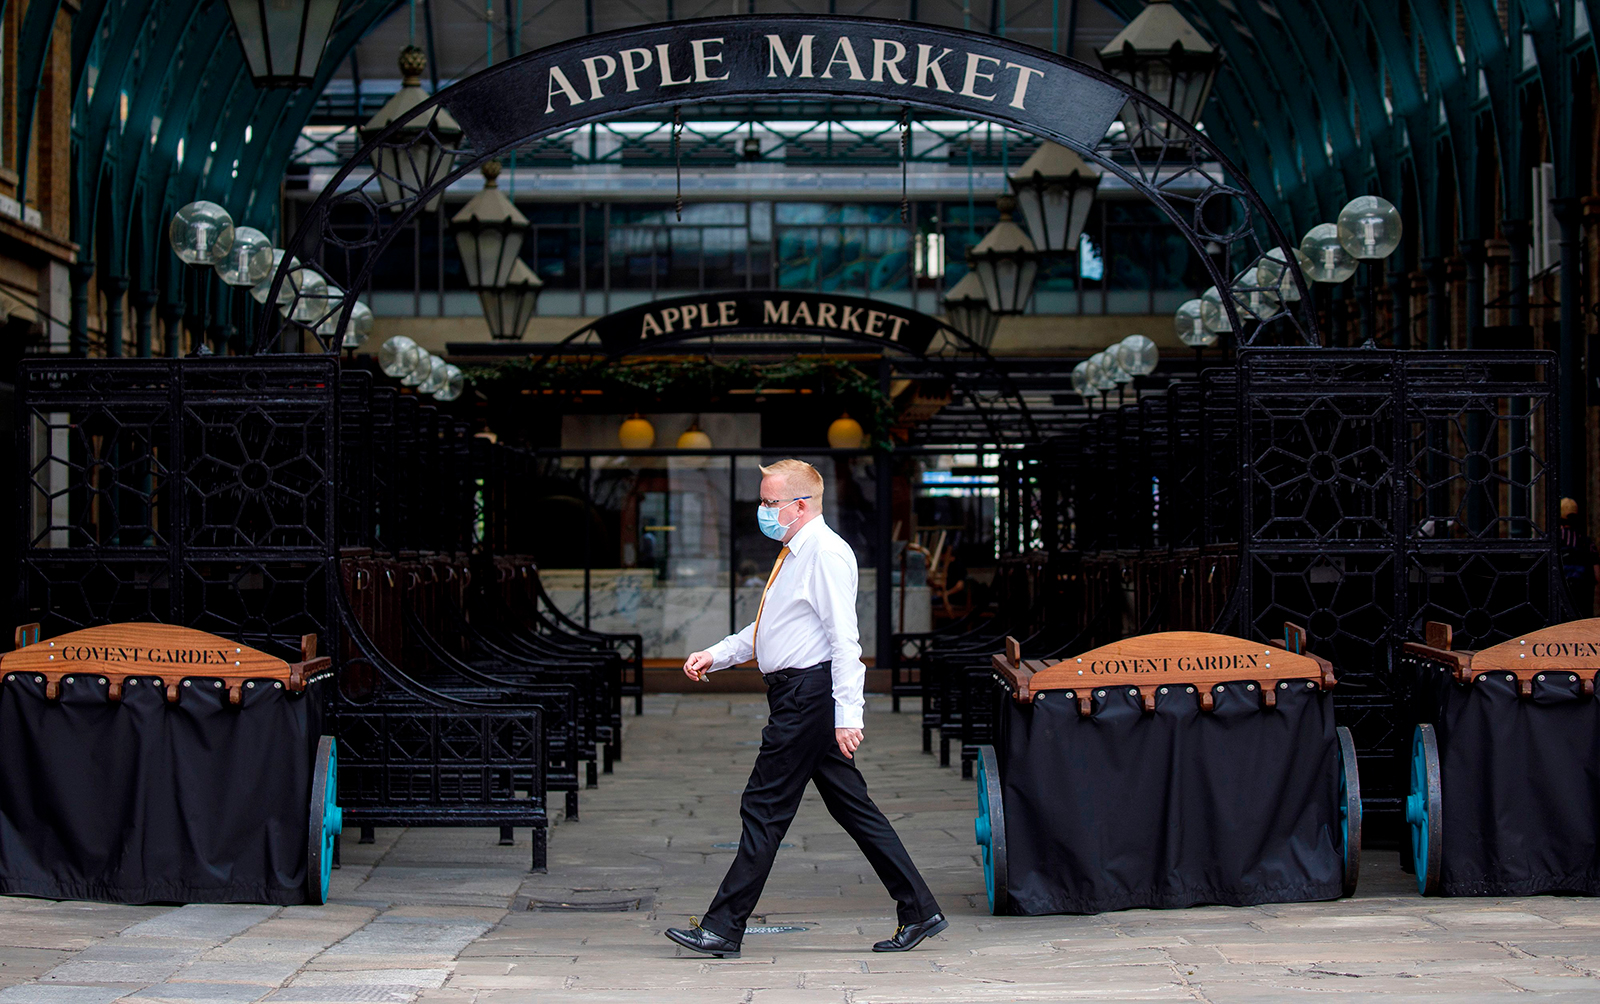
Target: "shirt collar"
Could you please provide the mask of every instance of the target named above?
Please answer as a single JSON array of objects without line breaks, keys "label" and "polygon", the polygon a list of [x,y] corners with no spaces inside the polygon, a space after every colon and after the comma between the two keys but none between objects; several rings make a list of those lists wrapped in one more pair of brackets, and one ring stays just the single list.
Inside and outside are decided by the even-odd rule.
[{"label": "shirt collar", "polygon": [[812,532],[814,527],[825,526],[824,516],[820,514],[800,528],[786,546],[787,546],[792,554],[797,554],[803,552],[805,548],[809,546],[810,539],[818,534]]}]

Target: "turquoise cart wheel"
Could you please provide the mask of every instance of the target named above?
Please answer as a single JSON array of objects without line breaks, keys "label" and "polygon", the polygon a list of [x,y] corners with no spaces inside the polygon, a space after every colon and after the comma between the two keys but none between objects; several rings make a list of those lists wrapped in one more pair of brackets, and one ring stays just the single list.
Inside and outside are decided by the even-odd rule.
[{"label": "turquoise cart wheel", "polygon": [[327,902],[336,845],[342,830],[342,811],[337,804],[337,755],[335,738],[323,735],[318,742],[309,812],[307,898],[309,903],[321,905]]},{"label": "turquoise cart wheel", "polygon": [[1437,895],[1439,891],[1440,864],[1442,859],[1442,791],[1439,756],[1435,731],[1432,725],[1423,724],[1416,727],[1413,738],[1409,789],[1405,807],[1413,863],[1419,891],[1424,896]]},{"label": "turquoise cart wheel", "polygon": [[976,765],[976,775],[978,794],[978,813],[975,819],[975,838],[980,848],[990,910],[993,915],[1003,915],[1009,911],[1009,897],[1007,887],[1007,857],[1003,800],[996,753],[991,745],[979,745]]},{"label": "turquoise cart wheel", "polygon": [[1338,772],[1338,824],[1343,867],[1343,897],[1349,897],[1354,894],[1359,878],[1362,843],[1362,808],[1356,751],[1349,728],[1337,727],[1336,732],[1339,753]]}]

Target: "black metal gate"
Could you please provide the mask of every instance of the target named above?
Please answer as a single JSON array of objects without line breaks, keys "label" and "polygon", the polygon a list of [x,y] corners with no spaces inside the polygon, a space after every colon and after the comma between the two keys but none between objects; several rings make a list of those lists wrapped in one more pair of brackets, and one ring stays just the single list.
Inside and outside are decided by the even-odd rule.
[{"label": "black metal gate", "polygon": [[298,654],[300,636],[315,632],[329,651],[335,646],[337,413],[338,360],[320,356],[154,360],[28,360],[20,368],[18,448],[25,467],[19,514],[22,617],[41,621],[49,635],[93,624],[136,619],[186,625],[241,639],[277,654]]},{"label": "black metal gate", "polygon": [[1451,623],[1462,646],[1475,649],[1572,616],[1562,581],[1557,540],[1557,388],[1555,356],[1544,352],[1409,352],[1358,350],[1242,352],[1239,366],[1241,470],[1215,475],[1243,487],[1241,569],[1235,594],[1220,629],[1263,639],[1279,636],[1285,619],[1307,626],[1316,651],[1334,660],[1342,679],[1336,695],[1340,724],[1349,726],[1362,753],[1362,788],[1369,821],[1380,837],[1399,826],[1405,780],[1398,763],[1408,750],[1409,730],[1399,716],[1393,684],[1399,649],[1406,640],[1421,640],[1424,621]]}]

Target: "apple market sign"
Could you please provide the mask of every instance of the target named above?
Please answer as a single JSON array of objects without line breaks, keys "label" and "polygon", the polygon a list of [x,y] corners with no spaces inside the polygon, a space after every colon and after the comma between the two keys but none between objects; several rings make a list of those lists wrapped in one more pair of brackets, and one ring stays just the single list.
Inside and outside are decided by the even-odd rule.
[{"label": "apple market sign", "polygon": [[[529,52],[459,81],[393,120],[339,170],[306,213],[272,282],[270,296],[276,296],[295,259],[321,263],[327,249],[360,253],[361,263],[339,279],[344,288],[365,288],[379,255],[434,196],[487,160],[530,142],[596,122],[639,116],[671,108],[756,101],[841,100],[935,111],[1000,124],[1068,147],[1149,197],[1198,250],[1211,238],[1227,243],[1254,233],[1250,222],[1225,236],[1200,233],[1201,206],[1214,195],[1234,200],[1292,262],[1291,245],[1257,193],[1203,135],[1137,91],[1096,69],[1048,51],[990,35],[899,20],[796,15],[722,17],[673,22],[592,35]],[[380,212],[369,191],[377,177],[368,166],[383,149],[404,150],[423,142],[439,108],[448,112],[464,131],[466,149],[429,153],[394,181],[413,187],[392,214]],[[1171,133],[1178,164],[1163,152],[1148,164],[1135,157],[1124,163],[1098,148],[1129,101]],[[335,235],[329,225],[333,208],[345,200],[365,202],[366,231],[357,237]],[[1166,191],[1160,179],[1162,171],[1205,175],[1210,187],[1199,197]],[[291,323],[264,311],[253,352],[271,351]],[[1317,344],[1314,318],[1303,305],[1296,321],[1307,344]],[[1209,256],[1205,267],[1219,289],[1233,287]],[[346,327],[356,300],[345,299],[336,330]],[[339,340],[318,334],[328,349],[336,352]],[[697,315],[706,326],[723,315]],[[1232,317],[1233,299],[1223,299]]]},{"label": "apple market sign", "polygon": [[691,295],[649,302],[605,316],[574,333],[569,342],[592,332],[608,355],[622,355],[652,344],[731,336],[747,341],[788,341],[796,336],[833,338],[886,345],[917,355],[926,354],[935,337],[942,331],[965,343],[965,336],[927,314],[882,301],[859,297],[783,290],[756,290]]},{"label": "apple market sign", "polygon": [[713,18],[605,33],[535,51],[485,71],[439,94],[439,99],[479,151],[496,151],[538,136],[655,107],[731,100],[834,97],[936,109],[1001,122],[1087,152],[1100,141],[1130,95],[1107,76],[1039,49],[988,36],[906,22],[859,18],[800,17]]}]

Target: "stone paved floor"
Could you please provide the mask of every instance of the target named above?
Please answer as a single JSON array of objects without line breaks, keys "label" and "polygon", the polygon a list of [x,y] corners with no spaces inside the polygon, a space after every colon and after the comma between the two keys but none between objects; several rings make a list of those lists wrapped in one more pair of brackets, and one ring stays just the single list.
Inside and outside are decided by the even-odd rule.
[{"label": "stone paved floor", "polygon": [[[279,909],[250,906],[134,907],[0,898],[0,1004],[108,1004],[112,1001],[233,1002],[642,1002],[674,1004],[972,1001],[1316,1001],[1336,993],[1342,1002],[1600,1002],[1600,901],[1547,897],[1518,900],[1422,900],[1391,854],[1368,854],[1360,896],[1339,903],[1112,913],[1096,917],[993,918],[986,915],[972,838],[973,787],[919,753],[915,716],[893,716],[875,698],[860,759],[876,799],[895,822],[952,921],[949,931],[911,954],[876,956],[867,947],[893,928],[892,903],[814,795],[808,796],[753,923],[804,928],[798,933],[748,935],[740,961],[685,958],[659,932],[703,910],[733,851],[716,845],[737,839],[737,804],[765,711],[758,695],[648,698],[645,717],[628,721],[627,760],[583,799],[583,821],[553,830],[549,875],[528,875],[526,834],[516,848],[500,848],[491,831],[381,831],[372,846],[346,842],[330,906]],[[621,913],[561,908],[606,903],[636,908]]]}]

